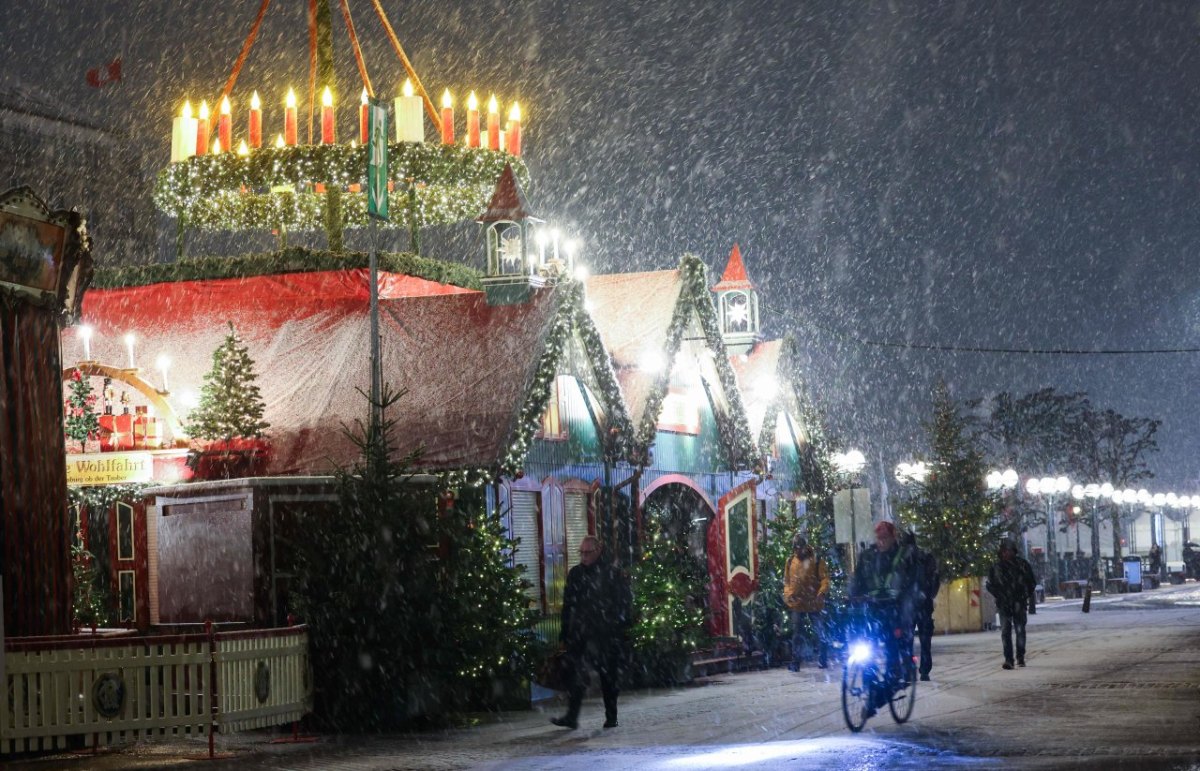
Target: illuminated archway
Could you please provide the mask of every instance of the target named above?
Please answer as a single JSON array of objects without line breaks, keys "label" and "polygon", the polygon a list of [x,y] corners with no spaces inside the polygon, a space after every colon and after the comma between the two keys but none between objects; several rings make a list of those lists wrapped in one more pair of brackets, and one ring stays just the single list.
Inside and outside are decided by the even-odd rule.
[{"label": "illuminated archway", "polygon": [[174,441],[178,441],[185,435],[180,421],[172,406],[154,386],[140,377],[139,370],[112,367],[93,361],[85,361],[63,369],[63,382],[69,380],[73,372],[77,370],[83,375],[110,378],[125,384],[142,394],[155,409],[158,417],[166,422]]}]

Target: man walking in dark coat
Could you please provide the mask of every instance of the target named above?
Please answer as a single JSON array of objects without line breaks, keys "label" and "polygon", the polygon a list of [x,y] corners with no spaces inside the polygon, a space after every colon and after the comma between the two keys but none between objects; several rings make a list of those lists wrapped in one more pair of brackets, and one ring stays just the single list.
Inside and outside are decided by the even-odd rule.
[{"label": "man walking in dark coat", "polygon": [[1025,667],[1027,609],[1032,612],[1036,601],[1036,579],[1031,565],[1022,557],[1018,555],[1015,541],[1006,538],[1001,541],[998,561],[991,566],[985,588],[994,596],[1000,617],[1004,660],[1003,669],[1008,670],[1014,669],[1013,632],[1016,637],[1016,665]]},{"label": "man walking in dark coat", "polygon": [[586,536],[580,546],[581,562],[569,571],[565,587],[561,620],[561,640],[566,652],[569,688],[568,710],[564,716],[550,719],[553,724],[571,729],[578,728],[578,718],[584,693],[588,680],[586,668],[589,663],[598,672],[605,708],[605,728],[617,727],[617,702],[624,637],[632,621],[632,599],[629,583],[618,569],[602,556],[602,546],[595,536]]},{"label": "man walking in dark coat", "polygon": [[932,666],[931,644],[934,624],[933,620],[934,602],[941,584],[940,570],[936,557],[931,553],[917,546],[914,535],[910,532],[906,537],[906,545],[911,551],[911,558],[920,594],[915,611],[916,628],[921,648],[919,670],[921,681],[928,681]]}]

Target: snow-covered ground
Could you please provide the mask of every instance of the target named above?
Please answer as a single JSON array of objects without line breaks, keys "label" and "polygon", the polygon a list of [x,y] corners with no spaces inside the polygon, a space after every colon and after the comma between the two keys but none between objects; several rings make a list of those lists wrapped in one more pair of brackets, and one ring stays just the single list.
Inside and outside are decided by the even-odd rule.
[{"label": "snow-covered ground", "polygon": [[[1082,601],[1050,601],[1029,622],[1027,668],[1003,671],[998,632],[935,637],[933,681],[920,684],[913,719],[897,726],[885,711],[856,736],[846,731],[840,711],[840,670],[807,668],[793,674],[782,669],[716,677],[693,687],[622,694],[619,729],[602,730],[603,709],[596,698],[585,703],[579,731],[565,731],[546,722],[561,707],[550,703],[541,711],[515,712],[487,718],[474,727],[403,737],[344,737],[307,745],[267,745],[262,735],[222,736],[219,749],[234,755],[230,760],[207,763],[206,768],[315,769],[745,769],[810,768],[860,769],[973,768],[1161,768],[1200,769],[1200,584],[1189,584],[1142,593],[1093,599],[1089,615],[1081,612]],[[71,759],[71,769],[177,767],[180,755],[201,756],[205,746],[200,742],[145,745],[107,758]]]}]

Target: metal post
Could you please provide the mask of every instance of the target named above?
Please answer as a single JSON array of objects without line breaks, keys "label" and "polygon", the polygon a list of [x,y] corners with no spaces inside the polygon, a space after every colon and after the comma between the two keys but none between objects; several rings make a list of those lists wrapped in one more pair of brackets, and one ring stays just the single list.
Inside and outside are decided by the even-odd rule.
[{"label": "metal post", "polygon": [[1049,563],[1048,576],[1051,585],[1047,587],[1045,592],[1047,596],[1058,591],[1058,561],[1056,543],[1056,521],[1053,494],[1048,499],[1047,536],[1047,550]]},{"label": "metal post", "polygon": [[857,553],[856,518],[854,503],[854,486],[852,480],[850,490],[850,512],[851,516],[850,529],[851,540],[849,560],[850,576],[853,577],[855,573]]},{"label": "metal post", "polygon": [[370,217],[370,227],[372,242],[370,253],[370,308],[371,362],[371,405],[372,425],[381,430],[382,425],[382,406],[381,402],[382,380],[379,328],[377,247],[376,242],[377,224],[374,217]]}]

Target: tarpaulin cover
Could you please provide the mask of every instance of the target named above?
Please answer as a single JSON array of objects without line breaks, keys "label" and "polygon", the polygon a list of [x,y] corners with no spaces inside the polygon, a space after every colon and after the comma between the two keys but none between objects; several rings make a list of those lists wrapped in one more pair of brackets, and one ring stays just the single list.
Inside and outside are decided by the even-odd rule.
[{"label": "tarpaulin cover", "polygon": [[[123,338],[129,331],[136,336],[135,357],[145,379],[159,385],[162,375],[152,368],[159,353],[171,359],[168,377],[172,402],[186,420],[180,396],[188,391],[199,394],[215,351],[233,323],[254,361],[274,453],[270,474],[325,473],[354,461],[358,452],[342,428],[366,421],[370,388],[369,273],[364,269],[148,285],[143,287],[90,291],[85,297],[83,322],[93,326],[92,358],[106,365],[128,366],[128,355]],[[400,452],[423,446],[422,468],[490,467],[502,456],[530,381],[555,302],[552,289],[537,291],[526,304],[489,307],[483,293],[403,275],[380,273],[380,329],[384,384],[408,391],[391,413],[399,422],[394,436]],[[71,362],[83,355],[77,332],[64,333],[64,360]]]}]

